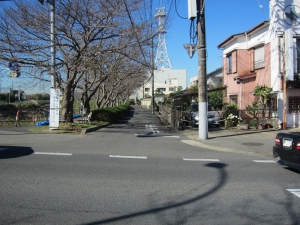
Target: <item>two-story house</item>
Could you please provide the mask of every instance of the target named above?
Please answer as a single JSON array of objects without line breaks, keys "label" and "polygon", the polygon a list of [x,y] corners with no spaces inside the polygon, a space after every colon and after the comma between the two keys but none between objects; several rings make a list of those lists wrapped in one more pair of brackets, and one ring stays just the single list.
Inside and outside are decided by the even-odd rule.
[{"label": "two-story house", "polygon": [[257,84],[270,86],[270,43],[265,43],[265,33],[268,32],[269,26],[269,21],[265,21],[249,30],[243,33],[234,34],[221,43],[218,47],[223,49],[223,85],[227,85],[227,94],[226,98],[229,103],[235,103],[239,109],[245,109],[246,106],[252,104],[254,97],[252,93]]},{"label": "two-story house", "polygon": [[[222,67],[211,72],[206,75],[207,77],[207,86],[208,90],[212,89],[218,86],[218,85],[222,85],[223,74],[222,71]],[[190,77],[190,82],[188,86],[188,88],[189,88],[194,85],[197,85],[198,83],[199,76],[195,76],[191,78]]]},{"label": "two-story house", "polygon": [[269,0],[270,20],[264,21],[251,29],[242,33],[232,35],[217,46],[223,50],[223,85],[227,85],[225,100],[230,103],[235,103],[241,111],[253,103],[254,99],[253,90],[258,85],[265,85],[272,88],[271,101],[270,103],[273,108],[277,108],[279,121],[284,123],[283,125],[287,127],[294,127],[299,125],[300,121],[300,85],[299,81],[300,75],[300,0]]}]

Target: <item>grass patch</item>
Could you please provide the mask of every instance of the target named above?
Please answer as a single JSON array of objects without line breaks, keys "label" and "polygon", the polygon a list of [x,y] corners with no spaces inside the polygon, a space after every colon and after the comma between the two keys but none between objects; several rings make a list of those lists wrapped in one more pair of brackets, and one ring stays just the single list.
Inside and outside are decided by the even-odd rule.
[{"label": "grass patch", "polygon": [[[0,121],[0,126],[15,126],[15,120],[7,120],[5,121]],[[18,126],[23,127],[34,126],[33,122],[31,121],[20,121],[18,125]]]},{"label": "grass patch", "polygon": [[30,132],[37,133],[52,133],[59,134],[63,133],[80,134],[83,129],[93,128],[99,126],[101,126],[109,124],[108,122],[93,122],[89,124],[75,123],[63,123],[59,124],[59,128],[57,129],[49,129],[49,127],[48,125],[42,126],[37,126],[30,129],[29,130]]}]

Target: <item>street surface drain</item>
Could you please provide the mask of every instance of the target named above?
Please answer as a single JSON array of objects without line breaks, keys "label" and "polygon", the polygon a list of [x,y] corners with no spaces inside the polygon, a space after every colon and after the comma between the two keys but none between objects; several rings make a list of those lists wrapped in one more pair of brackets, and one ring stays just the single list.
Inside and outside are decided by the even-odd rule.
[{"label": "street surface drain", "polygon": [[247,143],[242,143],[242,145],[251,146],[260,146],[265,145],[263,143],[249,142],[245,142]]}]

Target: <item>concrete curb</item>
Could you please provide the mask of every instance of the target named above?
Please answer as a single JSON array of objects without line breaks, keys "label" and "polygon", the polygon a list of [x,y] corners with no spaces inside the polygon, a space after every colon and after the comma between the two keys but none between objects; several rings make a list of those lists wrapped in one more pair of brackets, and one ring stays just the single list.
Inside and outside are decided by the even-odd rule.
[{"label": "concrete curb", "polygon": [[109,123],[105,125],[102,125],[91,128],[82,129],[81,133],[80,134],[80,135],[84,135],[90,132],[92,132],[98,130],[102,128],[104,128],[110,125],[112,123]]}]

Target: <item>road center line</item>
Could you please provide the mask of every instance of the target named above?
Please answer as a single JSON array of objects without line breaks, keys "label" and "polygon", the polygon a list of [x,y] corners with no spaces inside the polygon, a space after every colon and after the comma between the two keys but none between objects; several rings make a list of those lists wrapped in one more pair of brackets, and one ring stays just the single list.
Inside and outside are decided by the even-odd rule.
[{"label": "road center line", "polygon": [[253,162],[262,163],[277,163],[273,160],[253,160]]},{"label": "road center line", "polygon": [[215,159],[193,159],[183,158],[183,160],[188,161],[197,161],[212,162],[216,162],[221,160]]},{"label": "road center line", "polygon": [[33,154],[44,155],[53,155],[66,156],[70,156],[73,154],[71,153],[59,153],[45,152],[36,152]]},{"label": "road center line", "polygon": [[145,156],[128,156],[114,155],[110,155],[111,158],[123,158],[138,159],[147,159],[147,157]]}]

